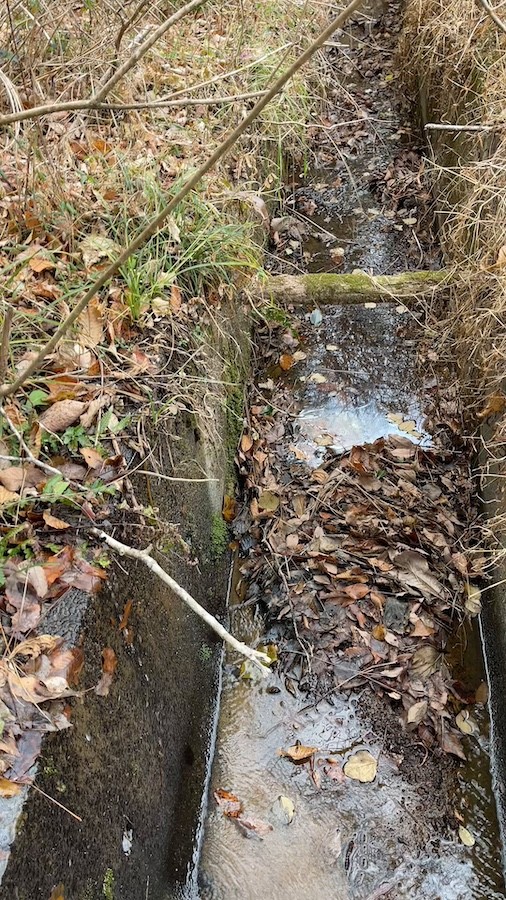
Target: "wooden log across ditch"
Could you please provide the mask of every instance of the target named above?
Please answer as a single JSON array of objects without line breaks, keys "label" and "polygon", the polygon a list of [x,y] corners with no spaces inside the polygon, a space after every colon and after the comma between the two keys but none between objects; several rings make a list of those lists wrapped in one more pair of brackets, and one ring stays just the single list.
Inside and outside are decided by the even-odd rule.
[{"label": "wooden log across ditch", "polygon": [[349,274],[318,273],[301,275],[279,275],[269,277],[263,285],[263,296],[278,303],[314,304],[319,303],[357,303],[371,301],[382,301],[386,302],[400,298],[405,302],[432,295],[436,289],[440,291],[450,284],[454,279],[448,270],[407,272],[391,275],[372,276],[364,272]]}]

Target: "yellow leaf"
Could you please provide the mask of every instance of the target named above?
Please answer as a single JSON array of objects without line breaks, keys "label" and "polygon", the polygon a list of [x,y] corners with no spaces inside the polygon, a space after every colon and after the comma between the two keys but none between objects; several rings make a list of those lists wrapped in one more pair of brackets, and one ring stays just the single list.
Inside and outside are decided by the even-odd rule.
[{"label": "yellow leaf", "polygon": [[6,506],[13,503],[17,502],[20,498],[19,494],[8,490],[4,487],[0,485],[0,506]]},{"label": "yellow leaf", "polygon": [[474,846],[475,842],[475,838],[468,829],[461,825],[458,831],[459,837],[462,843],[466,846],[470,848]]},{"label": "yellow leaf", "polygon": [[0,796],[6,798],[10,798],[15,796],[19,794],[22,786],[0,775]]},{"label": "yellow leaf", "polygon": [[263,491],[260,495],[258,499],[258,505],[260,509],[270,512],[274,512],[278,509],[279,505],[279,497],[271,491]]}]

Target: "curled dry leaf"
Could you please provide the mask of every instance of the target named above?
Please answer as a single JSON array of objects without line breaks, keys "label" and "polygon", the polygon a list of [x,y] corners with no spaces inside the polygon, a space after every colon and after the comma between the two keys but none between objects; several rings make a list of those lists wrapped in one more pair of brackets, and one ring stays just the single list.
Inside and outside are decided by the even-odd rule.
[{"label": "curled dry leaf", "polygon": [[459,838],[462,843],[467,847],[472,848],[475,844],[475,838],[468,829],[461,825],[458,830]]},{"label": "curled dry leaf", "polygon": [[370,783],[375,780],[377,773],[377,761],[369,751],[363,750],[356,753],[348,759],[343,768],[344,774],[351,779],[357,780],[362,783]]},{"label": "curled dry leaf", "polygon": [[46,525],[51,528],[57,530],[65,530],[69,528],[70,524],[52,515],[48,510],[44,510],[43,515],[43,519]]},{"label": "curled dry leaf", "polygon": [[466,591],[465,608],[469,616],[473,618],[479,615],[481,611],[481,590],[476,586],[471,584],[467,584],[465,589]]},{"label": "curled dry leaf", "polygon": [[288,797],[284,795],[280,795],[273,804],[271,808],[273,813],[278,821],[282,824],[287,825],[292,822],[295,814],[295,806],[292,800]]},{"label": "curled dry leaf", "polygon": [[83,413],[86,408],[87,404],[76,400],[63,400],[56,402],[50,407],[43,412],[40,418],[40,424],[43,429],[50,432],[57,433],[63,431],[68,427],[76,422]]},{"label": "curled dry leaf", "polygon": [[298,743],[289,748],[278,750],[278,755],[284,758],[288,758],[295,763],[304,763],[311,759],[317,751],[316,747],[302,745]]},{"label": "curled dry leaf", "polygon": [[11,491],[2,486],[0,488],[0,507],[8,506],[20,500],[20,496],[18,493]]},{"label": "curled dry leaf", "polygon": [[96,296],[90,302],[79,318],[79,338],[80,342],[83,347],[92,349],[102,342],[104,335],[104,321],[102,305]]},{"label": "curled dry leaf", "polygon": [[18,795],[22,789],[22,785],[21,785],[2,776],[0,776],[0,796],[4,798],[10,798]]},{"label": "curled dry leaf", "polygon": [[479,733],[479,728],[477,723],[468,710],[461,710],[457,715],[455,721],[457,726],[462,733],[468,735],[475,735]]}]

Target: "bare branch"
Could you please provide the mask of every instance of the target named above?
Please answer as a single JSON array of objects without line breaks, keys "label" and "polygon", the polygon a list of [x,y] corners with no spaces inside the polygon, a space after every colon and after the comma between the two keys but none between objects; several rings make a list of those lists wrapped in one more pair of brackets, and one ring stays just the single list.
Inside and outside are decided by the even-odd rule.
[{"label": "bare branch", "polygon": [[0,384],[4,382],[7,373],[9,353],[9,343],[14,313],[14,308],[9,305],[6,309],[2,329],[2,333],[0,349]]},{"label": "bare branch", "polygon": [[501,31],[506,35],[506,23],[501,19],[493,8],[489,4],[486,0],[478,0],[478,2],[481,6],[494,22]]},{"label": "bare branch", "polygon": [[264,675],[268,675],[268,667],[271,663],[270,658],[265,653],[252,649],[232,636],[221,624],[218,620],[203,607],[150,556],[149,550],[139,550],[118,541],[104,532],[93,529],[91,530],[95,534],[109,546],[122,556],[126,556],[140,561],[144,564],[156,575],[194,612],[224,641],[236,651],[251,661],[261,670]]},{"label": "bare branch", "polygon": [[91,300],[127,260],[131,256],[150,238],[179,204],[196,186],[207,173],[230,149],[269,103],[284,87],[293,76],[314,54],[336,30],[340,28],[352,13],[361,6],[363,0],[354,0],[349,4],[274,83],[241,122],[215,150],[204,164],[200,166],[171,200],[146,226],[102,273],[90,287],[68,316],[60,325],[54,334],[25,369],[12,383],[0,387],[0,398],[14,393],[37,370],[46,357],[56,346],[61,338],[75,322]]},{"label": "bare branch", "polygon": [[0,126],[10,124],[28,119],[39,118],[54,112],[71,111],[99,108],[105,98],[118,83],[138,62],[153,45],[175,24],[191,12],[203,4],[206,0],[192,0],[166,20],[145,39],[135,50],[125,63],[117,69],[114,73],[89,99],[58,104],[52,103],[26,109],[0,118]]}]

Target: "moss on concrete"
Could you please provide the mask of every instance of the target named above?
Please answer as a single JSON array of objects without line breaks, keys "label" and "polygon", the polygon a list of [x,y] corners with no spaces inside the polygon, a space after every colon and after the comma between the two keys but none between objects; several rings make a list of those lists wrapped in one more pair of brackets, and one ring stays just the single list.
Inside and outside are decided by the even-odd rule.
[{"label": "moss on concrete", "polygon": [[274,300],[304,303],[355,303],[367,301],[395,300],[397,298],[407,299],[411,297],[416,301],[417,296],[437,287],[443,286],[451,281],[448,270],[434,271],[406,272],[393,275],[372,276],[364,272],[357,272],[350,274],[313,273],[300,276],[281,275],[272,277],[268,280],[264,289],[267,296]]},{"label": "moss on concrete", "polygon": [[211,552],[212,558],[216,560],[223,556],[228,546],[229,541],[228,528],[220,513],[213,516],[211,527]]}]

